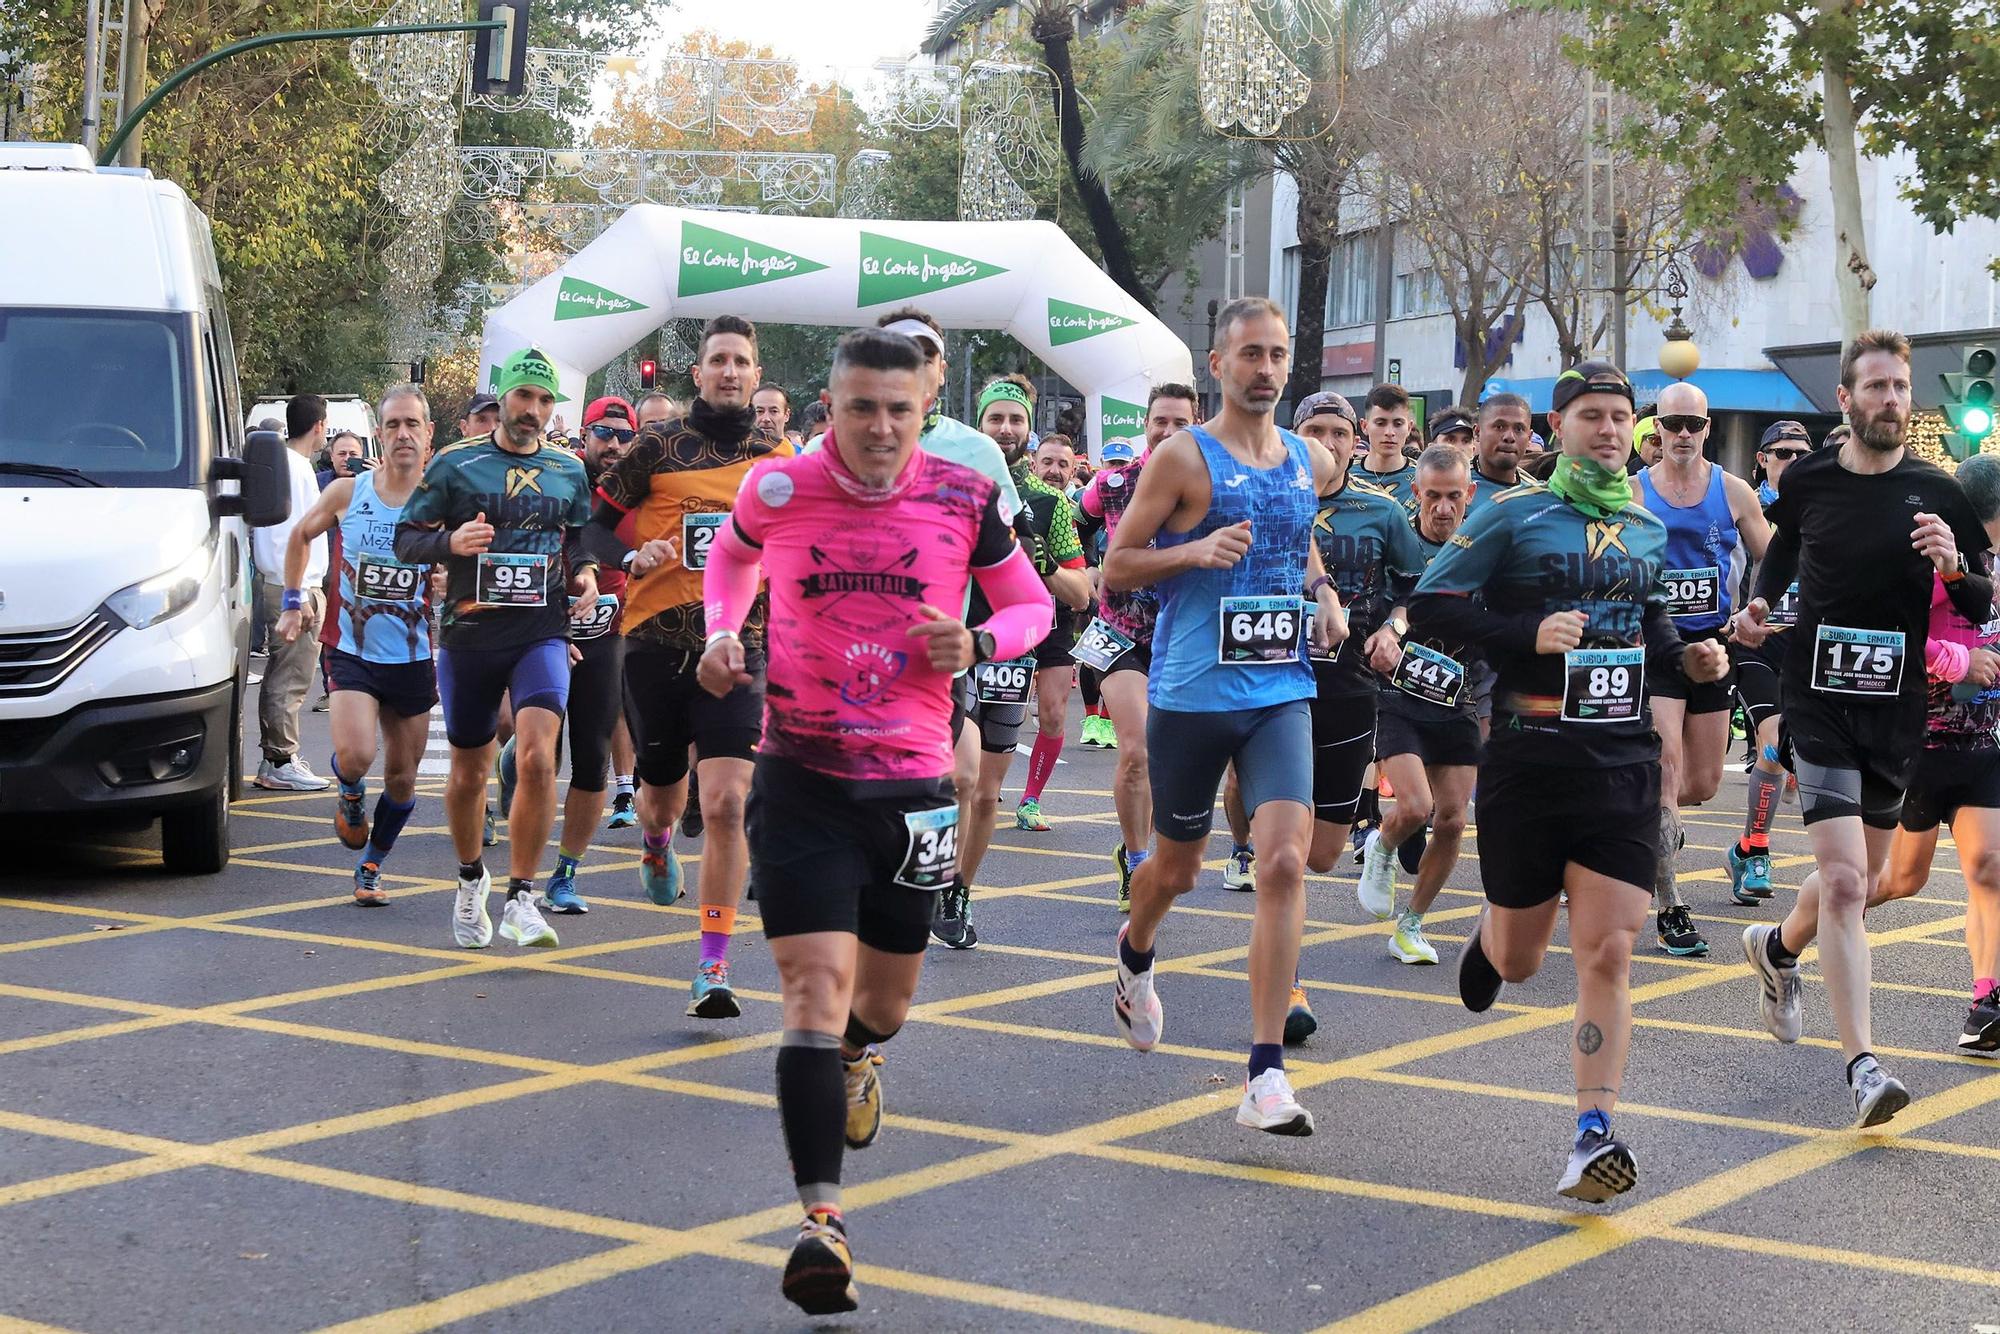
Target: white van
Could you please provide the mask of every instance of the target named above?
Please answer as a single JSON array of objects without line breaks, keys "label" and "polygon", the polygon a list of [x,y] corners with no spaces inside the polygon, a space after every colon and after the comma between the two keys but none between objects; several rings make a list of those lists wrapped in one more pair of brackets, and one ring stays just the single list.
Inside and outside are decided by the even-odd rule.
[{"label": "white van", "polygon": [[[342,431],[354,434],[362,441],[364,457],[378,462],[377,425],[373,406],[362,396],[351,394],[325,394],[328,438]],[[284,423],[289,398],[282,396],[269,396],[259,400],[245,416],[245,431],[254,430],[261,421],[274,420]]]},{"label": "white van", "polygon": [[245,441],[233,349],[207,220],[178,187],[141,170],[98,169],[79,145],[0,143],[0,664],[0,816],[87,813],[113,823],[161,818],[165,863],[176,873],[214,873],[229,859],[228,803],[239,791],[251,592],[248,525],[282,522],[290,505],[283,441],[265,432]]}]

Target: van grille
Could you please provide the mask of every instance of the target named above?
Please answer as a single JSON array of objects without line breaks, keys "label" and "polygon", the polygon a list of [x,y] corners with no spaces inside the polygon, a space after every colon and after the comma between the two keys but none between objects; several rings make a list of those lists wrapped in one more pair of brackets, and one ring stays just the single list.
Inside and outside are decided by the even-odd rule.
[{"label": "van grille", "polygon": [[52,692],[96,650],[117,631],[118,626],[97,610],[88,617],[69,628],[7,634],[0,634],[0,698],[30,698]]}]

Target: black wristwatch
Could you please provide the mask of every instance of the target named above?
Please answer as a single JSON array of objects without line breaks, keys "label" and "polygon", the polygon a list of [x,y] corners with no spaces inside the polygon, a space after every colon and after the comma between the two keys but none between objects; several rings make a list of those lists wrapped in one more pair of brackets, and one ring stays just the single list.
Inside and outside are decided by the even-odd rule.
[{"label": "black wristwatch", "polygon": [[995,657],[997,650],[997,643],[994,635],[989,631],[982,629],[973,631],[975,664],[989,662]]}]

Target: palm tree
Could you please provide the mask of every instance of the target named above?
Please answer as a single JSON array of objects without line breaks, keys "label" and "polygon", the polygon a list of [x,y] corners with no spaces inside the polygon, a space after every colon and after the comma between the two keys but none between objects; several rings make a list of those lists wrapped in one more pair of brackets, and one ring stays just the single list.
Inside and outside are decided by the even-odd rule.
[{"label": "palm tree", "polygon": [[1359,65],[1379,48],[1394,0],[1338,0],[1333,18],[1341,40],[1329,44],[1322,34],[1304,30],[1275,32],[1275,44],[1306,69],[1313,82],[1309,100],[1270,137],[1239,136],[1216,131],[1202,119],[1195,56],[1202,39],[1203,13],[1199,0],[1150,0],[1130,21],[1121,66],[1129,74],[1098,100],[1086,164],[1094,168],[1135,167],[1171,176],[1223,159],[1236,181],[1248,186],[1281,169],[1297,184],[1296,219],[1300,260],[1293,366],[1286,394],[1295,402],[1318,389],[1324,341],[1324,317],[1333,243],[1338,237],[1341,202],[1366,145],[1355,117],[1342,116],[1342,90]]},{"label": "palm tree", "polygon": [[950,43],[960,31],[1017,6],[1030,15],[1030,35],[1042,49],[1063,151],[1077,197],[1082,204],[1102,256],[1105,273],[1149,313],[1157,313],[1153,292],[1139,274],[1126,233],[1100,173],[1085,164],[1086,136],[1070,50],[1076,31],[1071,0],[947,0],[927,31],[922,50],[932,54]]}]

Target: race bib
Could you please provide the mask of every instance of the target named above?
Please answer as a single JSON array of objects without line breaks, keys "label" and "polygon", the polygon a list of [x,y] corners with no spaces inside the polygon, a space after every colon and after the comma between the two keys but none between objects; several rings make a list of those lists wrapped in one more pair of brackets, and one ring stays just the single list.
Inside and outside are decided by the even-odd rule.
[{"label": "race bib", "polygon": [[356,595],[359,599],[382,601],[410,601],[417,596],[424,573],[419,567],[401,564],[392,560],[363,556],[356,567],[354,583]]},{"label": "race bib", "polygon": [[1628,722],[1640,717],[1644,667],[1643,647],[1605,649],[1575,649],[1565,652],[1565,684],[1560,717],[1565,721],[1584,723]]},{"label": "race bib", "polygon": [[1774,627],[1791,627],[1797,625],[1799,613],[1799,585],[1795,580],[1787,589],[1776,605],[1768,610],[1765,624]]},{"label": "race bib", "polygon": [[1448,708],[1456,706],[1465,678],[1465,667],[1458,661],[1420,644],[1405,645],[1402,657],[1390,678],[1391,684],[1415,698]]},{"label": "race bib", "polygon": [[1220,599],[1221,624],[1218,645],[1218,662],[1227,665],[1266,665],[1290,663],[1299,660],[1302,603],[1298,598],[1238,596]]},{"label": "race bib", "polygon": [[1904,658],[1904,637],[1901,631],[1862,630],[1821,624],[1816,639],[1810,685],[1816,691],[1876,697],[1894,696],[1899,690]]},{"label": "race bib", "polygon": [[[613,594],[599,594],[588,621],[571,620],[569,636],[575,642],[591,640],[604,636],[616,623],[620,606],[620,598]],[[569,603],[573,617],[579,599],[571,596]]]},{"label": "race bib", "polygon": [[1108,670],[1112,662],[1135,645],[1133,639],[1105,623],[1101,618],[1094,618],[1079,636],[1071,654],[1073,661],[1101,672]]},{"label": "race bib", "polygon": [[1029,699],[1035,668],[1032,656],[1012,660],[984,662],[976,665],[973,670],[977,701],[983,703],[1010,705],[1025,705]]},{"label": "race bib", "polygon": [[898,886],[925,891],[937,890],[949,884],[957,875],[958,807],[954,804],[935,809],[905,812],[903,816],[908,838],[906,854],[892,881]]},{"label": "race bib", "polygon": [[1318,606],[1313,600],[1304,600],[1301,605],[1301,619],[1299,643],[1300,656],[1327,663],[1338,661],[1347,640],[1335,644],[1331,650],[1321,651],[1312,638]]},{"label": "race bib", "polygon": [[685,569],[692,571],[704,570],[708,562],[709,551],[722,525],[730,516],[725,513],[690,513],[683,516],[682,563]]},{"label": "race bib", "polygon": [[1661,575],[1662,586],[1667,599],[1667,611],[1670,617],[1678,618],[1720,614],[1720,573],[1717,567],[1710,566],[1696,569],[1664,570]]},{"label": "race bib", "polygon": [[477,555],[475,599],[479,604],[522,607],[542,607],[547,605],[546,588],[550,557],[542,553],[503,553],[485,552]]}]

